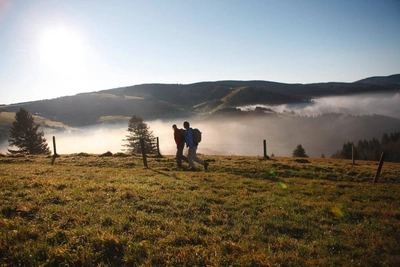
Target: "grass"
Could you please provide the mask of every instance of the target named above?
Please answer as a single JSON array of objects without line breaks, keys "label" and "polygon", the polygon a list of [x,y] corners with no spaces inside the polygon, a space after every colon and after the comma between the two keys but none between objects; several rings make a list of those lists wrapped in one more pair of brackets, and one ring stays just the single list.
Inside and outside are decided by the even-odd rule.
[{"label": "grass", "polygon": [[0,112],[0,131],[3,128],[10,127],[8,126],[13,124],[12,123],[15,119],[15,112]]},{"label": "grass", "polygon": [[378,162],[358,161],[354,166],[350,161],[335,159],[317,159],[275,158],[269,161],[258,157],[239,157],[202,156],[210,161],[209,171],[188,172],[177,169],[173,157],[148,158],[149,168],[144,168],[140,157],[118,154],[108,156],[81,154],[63,155],[51,166],[51,158],[39,156],[0,156],[0,266],[269,266],[398,266],[400,262],[400,163],[385,163],[378,183],[372,183]]},{"label": "grass", "polygon": [[112,123],[110,124],[117,123],[126,123],[128,122],[130,118],[125,116],[101,116],[98,120],[97,122],[100,123]]}]

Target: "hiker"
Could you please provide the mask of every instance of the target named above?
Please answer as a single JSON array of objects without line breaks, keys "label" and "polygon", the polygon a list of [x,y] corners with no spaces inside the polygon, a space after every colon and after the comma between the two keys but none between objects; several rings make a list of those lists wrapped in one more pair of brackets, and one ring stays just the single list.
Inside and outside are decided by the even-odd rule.
[{"label": "hiker", "polygon": [[195,143],[194,138],[193,130],[190,126],[189,122],[185,121],[183,125],[186,130],[186,139],[185,137],[186,144],[189,149],[188,150],[188,156],[187,154],[188,161],[190,168],[190,170],[195,171],[196,169],[195,164],[194,166],[194,161],[204,166],[204,168],[206,171],[209,164],[208,163],[198,158],[196,154],[198,143]]},{"label": "hiker", "polygon": [[179,168],[183,168],[182,164],[182,160],[188,163],[188,161],[187,157],[183,155],[183,151],[185,143],[185,135],[186,131],[183,129],[178,129],[175,123],[172,127],[174,131],[174,139],[177,147],[176,158],[177,165]]}]

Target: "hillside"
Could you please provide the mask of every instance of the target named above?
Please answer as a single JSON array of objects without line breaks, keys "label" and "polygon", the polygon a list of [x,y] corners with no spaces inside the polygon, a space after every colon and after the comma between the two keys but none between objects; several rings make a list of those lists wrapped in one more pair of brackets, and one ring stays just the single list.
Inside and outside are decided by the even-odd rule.
[{"label": "hillside", "polygon": [[[32,113],[54,121],[58,121],[71,126],[81,126],[98,124],[101,117],[108,116],[116,116],[129,117],[134,114],[148,120],[178,118],[213,112],[221,108],[226,108],[249,104],[279,104],[309,101],[308,98],[295,97],[251,87],[240,88],[239,98],[237,89],[230,86],[219,85],[218,83],[201,83],[186,86],[178,85],[142,85],[82,94],[54,99],[17,104],[0,107],[1,111],[16,112],[22,107]],[[207,104],[207,108],[199,109],[200,104]],[[217,101],[218,105],[212,105]]]},{"label": "hillside", "polygon": [[242,97],[233,103],[228,103],[224,107],[232,107],[250,104],[277,104],[301,102],[309,100],[309,97],[294,97],[290,95],[276,91],[267,88],[254,86],[251,82],[244,82],[244,84],[239,86],[233,82],[202,82],[187,85],[149,84],[107,90],[102,92],[140,97],[147,99],[154,99],[177,105],[189,110],[200,104],[218,102],[226,103],[226,99],[232,98],[236,95],[238,90],[240,89]]},{"label": "hillside", "polygon": [[[15,112],[0,112],[0,141],[3,141],[8,140],[10,134],[10,130],[9,130],[12,124],[15,120]],[[58,131],[69,131],[74,130],[73,128],[60,122],[47,119],[37,115],[33,115],[35,122],[35,123],[39,124],[45,128],[49,131],[51,130]]]},{"label": "hillside", "polygon": [[400,85],[400,74],[394,74],[396,75],[384,76],[380,76],[372,77],[360,80],[355,83],[358,83],[370,84],[381,85],[390,85],[388,84],[396,85]]},{"label": "hillside", "polygon": [[148,168],[144,168],[141,156],[117,154],[109,156],[82,154],[61,155],[52,166],[48,157],[28,156],[21,157],[0,156],[0,265],[9,266],[344,266],[398,266],[400,247],[400,204],[399,163],[384,163],[378,183],[372,183],[377,167],[377,162],[363,161],[352,164],[351,160],[323,159],[275,158],[268,160],[258,157],[207,157],[210,163],[209,171],[183,171],[176,168],[174,157],[148,158]]},{"label": "hillside", "polygon": [[183,115],[183,109],[175,105],[152,99],[146,99],[142,97],[129,96],[106,93],[86,93],[73,96],[63,97],[55,99],[31,102],[7,106],[2,109],[11,112],[16,112],[22,107],[32,113],[54,121],[58,121],[71,126],[80,126],[91,125],[99,123],[99,119],[104,116],[131,116],[135,113],[147,120],[158,118],[178,117]]},{"label": "hillside", "polygon": [[101,117],[108,116],[121,117],[129,117],[134,114],[142,117],[146,120],[163,119],[187,117],[218,112],[222,109],[233,109],[241,106],[258,104],[273,105],[310,102],[313,97],[345,95],[371,92],[400,91],[400,86],[392,81],[398,79],[398,75],[393,75],[381,80],[378,84],[374,78],[366,79],[362,82],[348,83],[295,84],[289,84],[265,81],[227,81],[205,82],[190,84],[145,84],[105,90],[46,100],[1,106],[0,111],[15,112],[22,107],[28,110],[31,114],[38,115],[50,120],[57,121],[73,127],[97,124],[101,123]]}]

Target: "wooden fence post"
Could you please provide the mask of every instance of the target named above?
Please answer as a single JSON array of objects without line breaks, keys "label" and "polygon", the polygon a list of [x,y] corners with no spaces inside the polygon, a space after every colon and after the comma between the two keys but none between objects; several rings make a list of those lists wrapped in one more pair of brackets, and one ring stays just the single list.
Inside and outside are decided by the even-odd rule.
[{"label": "wooden fence post", "polygon": [[56,150],[56,145],[55,136],[53,136],[53,147],[54,153],[52,158],[51,165],[54,165],[56,157],[58,156]]},{"label": "wooden fence post", "polygon": [[270,159],[267,154],[267,149],[266,140],[263,140],[263,144],[264,154],[264,158],[266,159]]},{"label": "wooden fence post", "polygon": [[53,136],[53,143],[54,155],[57,155],[56,149],[56,145],[55,136]]},{"label": "wooden fence post", "polygon": [[143,137],[141,140],[140,138],[140,141],[142,153],[143,162],[145,167],[148,168],[147,161],[147,159],[145,149],[145,145]]},{"label": "wooden fence post", "polygon": [[268,157],[267,154],[266,140],[263,140],[263,144],[264,158],[267,158]]},{"label": "wooden fence post", "polygon": [[157,156],[161,156],[159,146],[159,137],[157,137]]},{"label": "wooden fence post", "polygon": [[354,166],[355,162],[354,150],[354,146],[352,143],[352,163]]},{"label": "wooden fence post", "polygon": [[379,178],[380,174],[385,158],[385,154],[384,152],[381,154],[380,161],[376,174],[374,179],[374,183],[377,183]]}]

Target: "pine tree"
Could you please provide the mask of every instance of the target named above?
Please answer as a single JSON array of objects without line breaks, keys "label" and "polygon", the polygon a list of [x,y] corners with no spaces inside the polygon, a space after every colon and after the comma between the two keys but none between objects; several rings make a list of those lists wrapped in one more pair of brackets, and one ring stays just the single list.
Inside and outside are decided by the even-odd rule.
[{"label": "pine tree", "polygon": [[[400,132],[395,132],[390,134],[384,133],[380,142],[376,137],[371,140],[359,140],[354,150],[354,159],[371,160],[379,160],[382,152],[384,152],[387,154],[386,161],[400,162]],[[352,159],[352,150],[353,142],[348,142],[343,144],[342,150],[338,151],[332,155],[332,158],[337,158]]]},{"label": "pine tree", "polygon": [[308,155],[307,155],[305,150],[300,143],[293,152],[292,156],[295,157],[308,157]]},{"label": "pine tree", "polygon": [[35,125],[33,116],[28,113],[25,109],[21,108],[19,112],[17,112],[15,116],[15,120],[12,125],[10,132],[10,137],[8,141],[10,146],[14,146],[19,148],[19,150],[14,150],[8,149],[8,152],[12,154],[22,153],[23,154],[50,154],[49,148],[44,137],[44,131],[38,131],[40,125]]},{"label": "pine tree", "polygon": [[136,153],[141,153],[141,147],[140,140],[143,139],[145,144],[145,153],[157,153],[156,143],[156,139],[153,135],[153,133],[141,117],[136,116],[132,116],[129,121],[127,130],[129,134],[125,137],[128,139],[123,140],[129,143],[123,146],[126,146],[128,151]]},{"label": "pine tree", "polygon": [[[352,150],[353,144],[352,142],[348,142],[344,144],[343,143],[343,148],[340,152],[340,158],[347,159],[351,159],[352,157]],[[355,157],[355,159],[358,159],[358,157]]]}]

